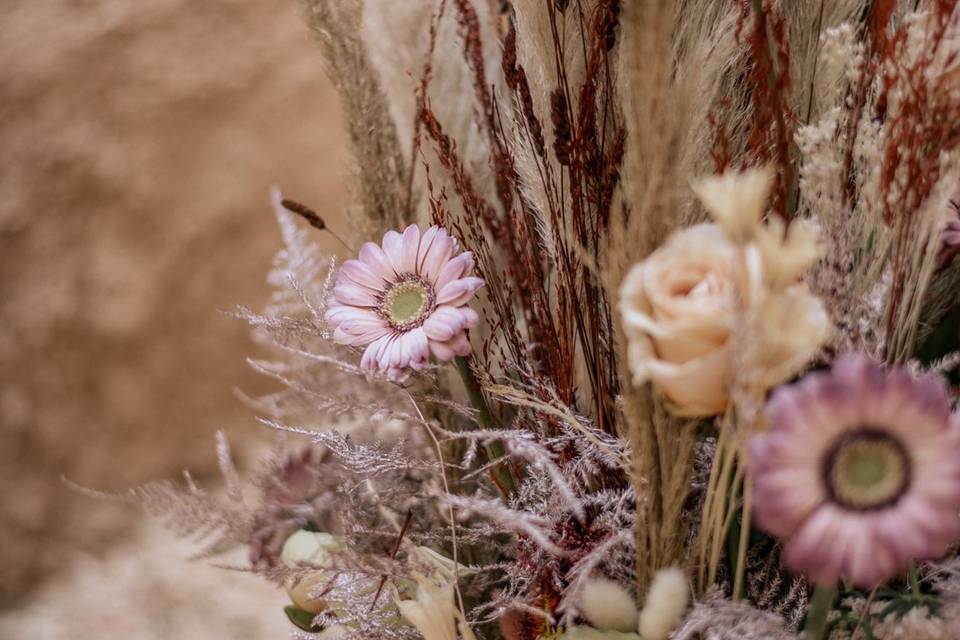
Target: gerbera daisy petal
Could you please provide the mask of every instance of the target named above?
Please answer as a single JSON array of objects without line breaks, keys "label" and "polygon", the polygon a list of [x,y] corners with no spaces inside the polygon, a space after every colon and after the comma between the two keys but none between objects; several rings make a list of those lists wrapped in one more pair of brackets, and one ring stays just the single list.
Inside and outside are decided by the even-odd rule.
[{"label": "gerbera daisy petal", "polygon": [[367,288],[350,284],[341,280],[339,284],[333,288],[332,292],[335,299],[343,305],[363,308],[374,307],[378,304],[375,292]]},{"label": "gerbera daisy petal", "polygon": [[341,267],[341,273],[355,283],[375,291],[382,289],[386,282],[381,276],[377,274],[361,260],[353,259],[345,261]]},{"label": "gerbera daisy petal", "polygon": [[412,366],[416,364],[425,364],[429,356],[429,340],[423,328],[421,327],[413,330],[404,335],[402,339],[405,344],[405,351]]},{"label": "gerbera daisy petal", "polygon": [[815,479],[811,483],[811,474],[795,471],[785,470],[764,475],[763,488],[757,487],[753,495],[754,504],[758,505],[757,512],[757,519],[762,528],[781,537],[790,535],[823,501],[824,496]]},{"label": "gerbera daisy petal", "polygon": [[373,370],[378,367],[378,359],[384,345],[392,336],[386,335],[370,343],[366,348],[361,359],[361,368]]},{"label": "gerbera daisy petal", "polygon": [[469,307],[462,306],[458,308],[459,313],[464,317],[464,326],[470,328],[477,326],[480,320],[479,314],[476,311]]},{"label": "gerbera daisy petal", "polygon": [[355,337],[373,335],[376,337],[362,341],[365,345],[374,339],[391,332],[389,328],[381,319],[360,318],[346,320],[337,327],[338,330]]},{"label": "gerbera daisy petal", "polygon": [[470,300],[477,289],[484,285],[484,280],[476,277],[465,277],[451,282],[439,289],[437,296],[437,302],[440,304],[447,304],[453,306],[458,306]]},{"label": "gerbera daisy petal", "polygon": [[332,327],[336,327],[341,321],[362,310],[358,308],[341,305],[334,300],[328,308],[325,314],[325,321]]},{"label": "gerbera daisy petal", "polygon": [[424,323],[423,328],[429,338],[442,342],[449,340],[459,331],[464,327],[464,317],[457,308],[446,306],[440,306],[434,312]]},{"label": "gerbera daisy petal", "polygon": [[431,226],[422,233],[419,238],[417,252],[413,268],[413,272],[424,278],[423,270],[423,266],[426,258],[435,242],[439,227],[435,226]]},{"label": "gerbera daisy petal", "polygon": [[472,349],[467,336],[466,332],[460,332],[450,341],[451,347],[456,355],[461,356],[465,356],[470,354]]},{"label": "gerbera daisy petal", "polygon": [[442,342],[431,340],[429,344],[431,352],[436,359],[443,362],[447,362],[454,359],[456,354],[451,345],[446,342]]},{"label": "gerbera daisy petal", "polygon": [[404,260],[403,249],[403,238],[401,234],[391,229],[384,234],[382,242],[382,248],[384,253],[390,262],[393,271],[397,273],[402,273]]},{"label": "gerbera daisy petal", "polygon": [[395,273],[393,266],[383,249],[374,243],[370,242],[365,242],[359,251],[358,258],[362,261],[377,275],[382,278],[385,284]]},{"label": "gerbera daisy petal", "polygon": [[439,342],[431,341],[430,345],[432,353],[438,360],[445,361],[451,360],[456,356],[463,356],[468,355],[471,351],[471,347],[465,332],[461,331],[449,340],[444,342]]},{"label": "gerbera daisy petal", "polygon": [[436,227],[432,227],[438,231],[434,236],[421,257],[421,263],[419,271],[423,277],[431,281],[436,281],[443,266],[448,263],[454,250],[454,244],[445,230]]},{"label": "gerbera daisy petal", "polygon": [[791,566],[801,570],[810,570],[818,566],[828,564],[819,562],[824,549],[833,544],[833,523],[824,510],[820,509],[812,513],[800,529],[796,530],[794,535],[790,537],[784,549],[785,561]]},{"label": "gerbera daisy petal", "polygon": [[366,326],[353,326],[348,329],[343,325],[339,325],[334,332],[334,339],[340,343],[352,346],[369,344],[370,342],[388,334],[389,330],[384,327]]},{"label": "gerbera daisy petal", "polygon": [[400,271],[406,273],[416,273],[417,269],[419,255],[421,234],[417,226],[412,224],[405,229],[402,237],[403,245],[403,256]]},{"label": "gerbera daisy petal", "polygon": [[346,332],[339,326],[334,329],[333,338],[336,342],[347,345],[353,345],[356,338]]},{"label": "gerbera daisy petal", "polygon": [[474,265],[474,260],[471,252],[464,252],[450,260],[440,268],[435,280],[435,285],[438,289],[443,287],[451,282],[471,273]]}]

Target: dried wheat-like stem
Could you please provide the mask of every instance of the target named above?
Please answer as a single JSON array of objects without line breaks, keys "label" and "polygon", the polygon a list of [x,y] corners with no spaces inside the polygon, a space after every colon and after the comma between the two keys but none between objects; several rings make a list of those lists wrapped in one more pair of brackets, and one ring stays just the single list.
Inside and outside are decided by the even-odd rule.
[{"label": "dried wheat-like stem", "polygon": [[306,13],[307,21],[321,47],[329,77],[340,94],[343,110],[351,116],[346,119],[355,162],[357,192],[364,219],[371,228],[359,229],[365,235],[379,233],[386,229],[400,226],[404,218],[404,191],[408,171],[390,112],[388,103],[374,69],[370,65],[360,32],[363,3],[359,0],[301,0]]},{"label": "dried wheat-like stem", "polygon": [[[680,222],[680,204],[687,177],[683,175],[680,158],[682,144],[689,131],[693,75],[675,81],[672,73],[674,53],[671,37],[677,7],[675,2],[625,3],[622,18],[623,40],[620,63],[620,87],[623,94],[628,141],[623,162],[623,204],[614,210],[606,264],[607,287],[612,300],[629,264],[651,252]],[[639,592],[644,593],[656,569],[683,563],[681,518],[677,517],[689,487],[690,465],[695,438],[693,430],[672,418],[648,389],[636,389],[624,380],[621,432],[629,442],[633,464],[631,480],[639,499],[636,532],[636,579]],[[619,361],[627,362],[625,340],[619,335]]]},{"label": "dried wheat-like stem", "polygon": [[735,462],[739,449],[732,411],[728,411],[720,423],[715,453],[706,489],[702,513],[699,541],[699,562],[698,583],[699,589],[703,592],[716,581],[719,564],[726,536],[726,527],[731,517],[730,494],[735,495],[740,483]]}]

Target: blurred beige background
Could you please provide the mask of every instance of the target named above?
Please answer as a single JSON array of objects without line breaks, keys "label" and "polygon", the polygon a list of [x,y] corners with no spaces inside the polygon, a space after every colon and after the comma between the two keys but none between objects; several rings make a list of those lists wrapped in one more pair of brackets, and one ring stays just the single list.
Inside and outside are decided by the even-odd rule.
[{"label": "blurred beige background", "polygon": [[[0,305],[0,487],[0,607],[8,612],[36,608],[36,595],[59,580],[67,594],[78,570],[107,581],[118,552],[143,557],[139,513],[79,496],[62,487],[61,473],[84,485],[113,490],[191,470],[201,477],[213,471],[213,431],[224,428],[235,443],[262,436],[250,413],[232,394],[236,386],[252,392],[268,388],[243,362],[252,349],[245,324],[219,313],[240,304],[261,308],[268,294],[265,275],[280,238],[267,201],[271,183],[334,219],[345,200],[341,165],[347,154],[336,101],[294,0],[9,0],[0,4]],[[165,550],[171,563],[180,563],[186,552]]]}]

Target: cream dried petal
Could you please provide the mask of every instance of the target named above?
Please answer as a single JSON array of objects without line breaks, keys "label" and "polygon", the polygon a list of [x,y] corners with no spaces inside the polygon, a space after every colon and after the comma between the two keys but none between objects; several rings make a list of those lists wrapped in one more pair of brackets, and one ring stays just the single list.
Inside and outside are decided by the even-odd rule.
[{"label": "cream dried petal", "polygon": [[733,241],[742,242],[752,237],[765,211],[765,206],[773,183],[774,173],[771,167],[749,169],[742,172],[731,170],[722,174],[701,179],[691,185],[694,192],[710,215]]}]

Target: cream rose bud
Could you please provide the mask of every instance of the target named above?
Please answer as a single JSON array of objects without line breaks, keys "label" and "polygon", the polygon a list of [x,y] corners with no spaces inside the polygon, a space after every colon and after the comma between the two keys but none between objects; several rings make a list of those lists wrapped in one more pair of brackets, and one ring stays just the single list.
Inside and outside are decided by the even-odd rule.
[{"label": "cream rose bud", "polygon": [[683,416],[709,416],[725,411],[728,400],[728,382],[729,340],[734,319],[734,281],[735,247],[714,224],[701,224],[675,233],[643,262],[634,266],[625,279],[621,288],[620,307],[628,343],[628,358],[635,385],[649,382],[672,402],[674,413]]},{"label": "cream rose bud", "polygon": [[[286,567],[295,568],[307,565],[319,567],[328,567],[333,561],[332,553],[343,548],[342,540],[338,537],[327,533],[299,530],[288,538],[282,550],[281,558]],[[318,570],[307,575],[298,581],[292,578],[288,579],[285,586],[291,601],[299,608],[314,614],[324,610],[325,606],[323,599],[310,597],[316,588],[331,581],[336,576],[329,572]]]}]

